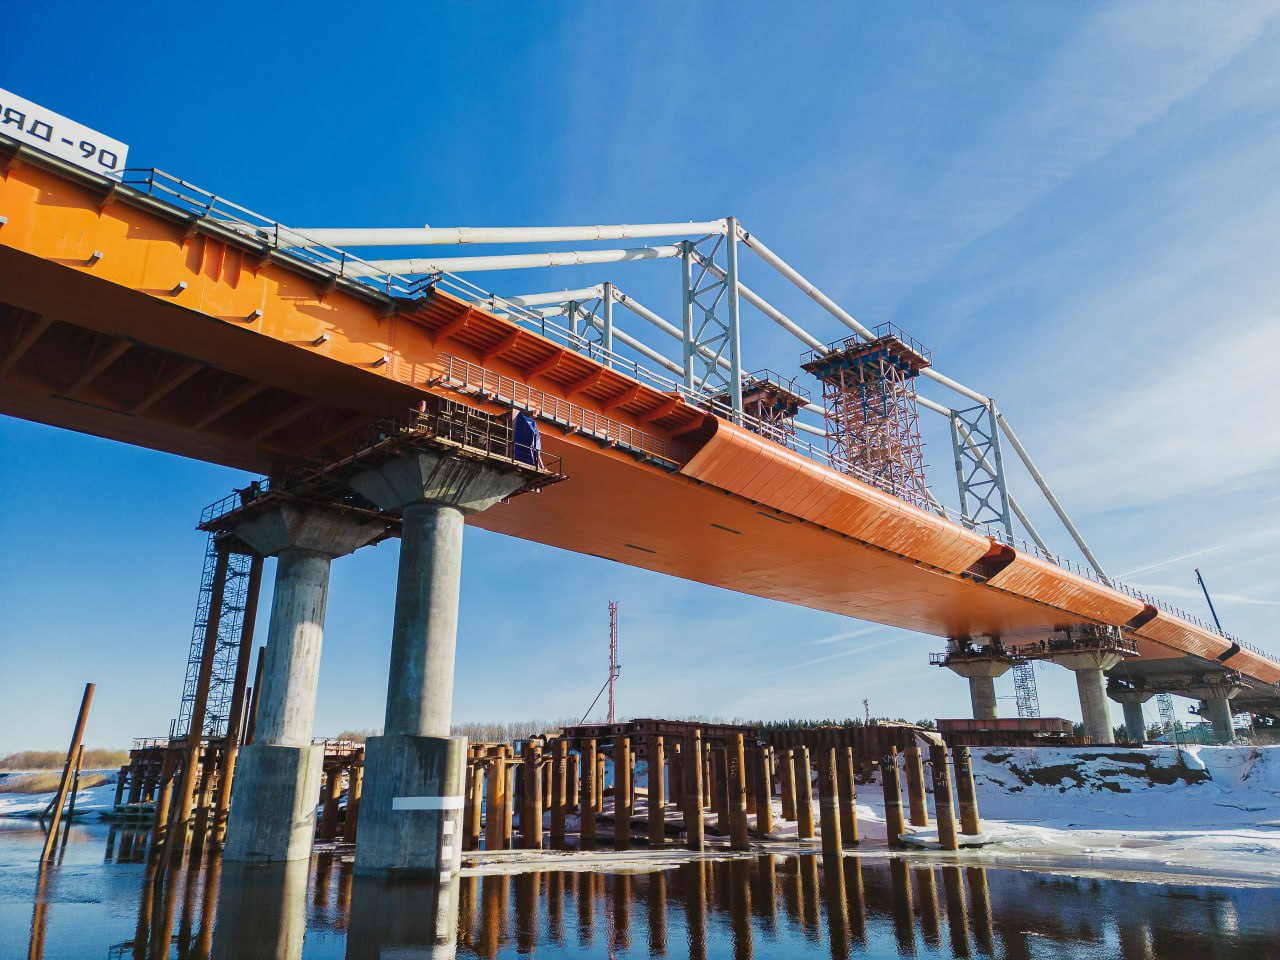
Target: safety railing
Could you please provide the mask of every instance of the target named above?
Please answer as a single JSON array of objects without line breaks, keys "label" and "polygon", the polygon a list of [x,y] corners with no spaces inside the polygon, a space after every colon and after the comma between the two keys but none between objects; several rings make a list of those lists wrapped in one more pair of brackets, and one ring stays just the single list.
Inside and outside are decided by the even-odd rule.
[{"label": "safety railing", "polygon": [[442,354],[438,357],[442,371],[435,380],[455,389],[480,396],[529,413],[536,417],[644,455],[656,458],[678,467],[686,458],[685,451],[680,446],[565,400],[552,396],[538,389],[448,354]]}]

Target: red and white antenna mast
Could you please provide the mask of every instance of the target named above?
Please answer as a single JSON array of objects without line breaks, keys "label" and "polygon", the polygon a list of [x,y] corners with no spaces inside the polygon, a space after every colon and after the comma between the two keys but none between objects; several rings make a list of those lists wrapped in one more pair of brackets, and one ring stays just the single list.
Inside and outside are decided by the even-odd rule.
[{"label": "red and white antenna mast", "polygon": [[617,617],[618,605],[617,601],[610,601],[609,605],[610,625],[610,657],[608,687],[608,717],[607,722],[611,725],[615,723],[615,681],[620,673],[620,666],[618,662],[618,628]]}]

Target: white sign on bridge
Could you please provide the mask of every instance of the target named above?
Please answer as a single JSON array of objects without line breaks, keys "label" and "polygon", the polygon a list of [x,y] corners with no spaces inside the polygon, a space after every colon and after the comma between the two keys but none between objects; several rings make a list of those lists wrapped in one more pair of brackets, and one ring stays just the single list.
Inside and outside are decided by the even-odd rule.
[{"label": "white sign on bridge", "polygon": [[0,88],[0,133],[61,158],[90,171],[119,179],[122,175],[127,155],[127,145]]}]

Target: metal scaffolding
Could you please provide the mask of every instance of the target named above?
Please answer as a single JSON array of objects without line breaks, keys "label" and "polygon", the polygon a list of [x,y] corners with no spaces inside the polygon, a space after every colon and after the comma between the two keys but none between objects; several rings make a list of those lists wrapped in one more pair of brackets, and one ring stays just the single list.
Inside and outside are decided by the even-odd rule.
[{"label": "metal scaffolding", "polygon": [[807,355],[801,367],[822,381],[828,449],[831,458],[873,478],[882,489],[923,508],[929,503],[924,476],[923,450],[916,399],[915,378],[932,363],[927,350],[891,323],[876,327],[874,339],[849,338]]},{"label": "metal scaffolding", "polygon": [[1018,716],[1024,718],[1037,718],[1041,716],[1040,707],[1033,662],[1024,660],[1015,663],[1013,667],[1013,675]]},{"label": "metal scaffolding", "polygon": [[[228,557],[222,584],[222,603],[202,735],[213,738],[224,736],[229,715],[249,584],[252,556],[232,551]],[[186,672],[178,715],[173,725],[171,737],[180,738],[188,735],[199,679],[203,647],[219,568],[217,537],[211,533],[208,540]]]}]

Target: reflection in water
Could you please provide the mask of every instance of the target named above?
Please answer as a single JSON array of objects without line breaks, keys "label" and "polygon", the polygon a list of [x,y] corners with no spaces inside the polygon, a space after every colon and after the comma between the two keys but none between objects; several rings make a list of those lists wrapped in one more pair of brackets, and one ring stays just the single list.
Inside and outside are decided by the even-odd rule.
[{"label": "reflection in water", "polygon": [[258,958],[311,960],[407,957],[626,956],[770,958],[793,956],[1031,958],[1050,956],[1189,960],[1270,956],[1280,932],[1280,890],[1128,883],[966,867],[925,856],[867,859],[829,854],[693,860],[652,872],[589,873],[570,869],[464,876],[441,888],[417,883],[391,884],[353,876],[350,851],[318,853],[308,862],[269,866],[228,864],[194,847],[183,864],[171,866],[148,854],[146,837],[133,830],[97,832],[98,844],[87,859],[72,842],[67,861],[35,871],[21,902],[0,885],[0,909],[31,920],[19,949],[0,932],[0,956],[27,950],[31,960],[92,956],[140,960]]}]

